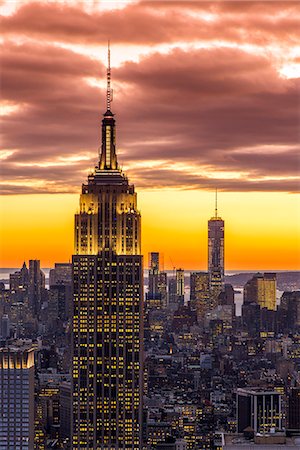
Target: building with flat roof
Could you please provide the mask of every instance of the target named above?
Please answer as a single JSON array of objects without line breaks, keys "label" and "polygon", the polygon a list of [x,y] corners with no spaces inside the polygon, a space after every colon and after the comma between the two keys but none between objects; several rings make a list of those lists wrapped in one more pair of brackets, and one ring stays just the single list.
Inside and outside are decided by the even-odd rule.
[{"label": "building with flat roof", "polygon": [[0,450],[16,449],[21,450],[32,450],[34,443],[34,349],[32,345],[21,341],[16,341],[4,347],[0,348]]},{"label": "building with flat roof", "polygon": [[281,394],[279,392],[272,390],[266,390],[258,388],[237,388],[237,430],[240,434],[250,427],[254,433],[269,433],[270,431],[281,430],[282,426]]}]

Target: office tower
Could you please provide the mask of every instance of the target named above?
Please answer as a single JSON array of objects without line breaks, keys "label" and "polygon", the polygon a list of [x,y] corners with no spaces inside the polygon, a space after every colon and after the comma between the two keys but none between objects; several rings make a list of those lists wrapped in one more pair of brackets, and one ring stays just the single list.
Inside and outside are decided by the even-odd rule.
[{"label": "office tower", "polygon": [[70,422],[71,412],[71,386],[70,382],[65,381],[60,383],[60,437],[63,439],[68,439],[69,442],[71,438]]},{"label": "office tower", "polygon": [[0,335],[1,339],[7,339],[10,335],[10,320],[8,315],[7,314],[3,314],[0,321]]},{"label": "office tower", "polygon": [[175,276],[176,277],[169,280],[168,289],[168,305],[171,310],[175,310],[176,309],[184,304],[184,294],[185,290],[184,279],[184,270],[180,268],[176,269]]},{"label": "office tower", "polygon": [[255,303],[259,304],[261,308],[266,308],[272,310],[276,309],[276,273],[266,273],[262,274],[258,273],[251,278],[244,286],[244,304]]},{"label": "office tower", "polygon": [[9,279],[9,285],[10,291],[11,301],[16,302],[21,302],[25,303],[28,299],[27,294],[28,296],[29,274],[28,270],[25,262],[20,270],[10,274]]},{"label": "office tower", "polygon": [[212,305],[211,305],[213,309],[216,306],[219,293],[223,290],[224,284],[224,221],[218,216],[217,203],[217,190],[216,192],[215,216],[211,218],[208,222],[208,267],[210,291],[210,297]]},{"label": "office tower", "polygon": [[29,272],[27,268],[26,263],[24,262],[22,267],[20,270],[13,273],[9,275],[10,286],[10,290],[17,290],[17,289],[28,285],[29,277]]},{"label": "office tower", "polygon": [[171,278],[168,283],[168,304],[169,308],[173,309],[177,307],[177,285],[176,278]]},{"label": "office tower", "polygon": [[218,305],[225,306],[231,306],[232,311],[232,315],[234,318],[236,309],[235,307],[235,303],[234,301],[235,297],[234,293],[234,289],[232,285],[226,283],[224,286],[224,290],[219,294],[218,299]]},{"label": "office tower", "polygon": [[263,433],[270,432],[272,429],[277,430],[282,430],[282,424],[281,399],[281,394],[275,391],[268,391],[257,388],[247,388],[249,389],[237,388],[237,429],[238,433],[242,433],[247,427],[251,427],[254,431],[254,433]]},{"label": "office tower", "polygon": [[184,282],[184,270],[180,268],[178,269],[176,269],[176,292],[179,304],[183,304],[184,302],[185,285]]},{"label": "office tower", "polygon": [[70,263],[55,263],[55,267],[49,271],[49,286],[61,284],[66,285],[71,285],[72,283],[72,264]]},{"label": "office tower", "polygon": [[0,348],[0,446],[0,450],[14,449],[25,450],[32,450],[34,439],[34,351],[31,345],[26,344],[21,341],[16,341],[5,347]]},{"label": "office tower", "polygon": [[166,307],[167,301],[167,274],[160,271],[160,254],[157,252],[150,252],[149,255],[148,290],[146,297],[147,302],[147,306],[151,308],[154,307],[159,308]]},{"label": "office tower", "polygon": [[71,285],[57,284],[59,285],[52,285],[49,290],[48,307],[48,312],[49,320],[55,321],[57,320],[64,321],[68,320],[71,314],[71,299],[72,295],[71,290]]},{"label": "office tower", "polygon": [[38,316],[40,312],[45,292],[45,276],[40,267],[40,260],[29,260],[29,286],[28,290],[29,300],[29,305],[34,315],[34,316]]},{"label": "office tower", "polygon": [[300,291],[292,291],[290,292],[284,292],[281,297],[277,312],[277,321],[278,331],[285,333],[289,333],[297,329],[300,325]]},{"label": "office tower", "polygon": [[251,336],[255,337],[259,335],[260,329],[260,307],[257,303],[253,302],[254,303],[243,303],[242,308],[242,322],[247,331]]},{"label": "office tower", "polygon": [[200,322],[204,319],[206,312],[208,312],[210,308],[209,279],[209,274],[206,272],[193,272],[190,276],[190,300],[191,308],[196,311],[197,317],[198,322]]},{"label": "office tower", "polygon": [[148,277],[149,275],[148,286],[148,290],[149,298],[151,298],[155,297],[158,292],[158,275],[160,270],[159,259],[159,253],[157,252],[153,252],[149,253],[149,270]]},{"label": "office tower", "polygon": [[291,429],[300,431],[300,387],[294,387],[290,389],[290,393],[288,397],[288,428]]},{"label": "office tower", "polygon": [[39,380],[39,384],[36,390],[36,411],[40,413],[36,417],[44,430],[47,430],[47,433],[54,439],[58,439],[59,437],[60,420],[59,395],[59,383],[54,380]]},{"label": "office tower", "polygon": [[73,354],[73,372],[72,395],[73,419],[72,425],[73,449],[140,449],[142,432],[142,393],[143,389],[142,350],[143,287],[140,224],[140,214],[137,208],[137,196],[134,189],[118,165],[116,151],[116,128],[114,115],[111,111],[110,64],[108,64],[107,79],[107,110],[102,121],[102,144],[98,165],[83,186],[80,198],[80,212],[75,215],[75,254],[73,258],[73,334],[72,338]]}]

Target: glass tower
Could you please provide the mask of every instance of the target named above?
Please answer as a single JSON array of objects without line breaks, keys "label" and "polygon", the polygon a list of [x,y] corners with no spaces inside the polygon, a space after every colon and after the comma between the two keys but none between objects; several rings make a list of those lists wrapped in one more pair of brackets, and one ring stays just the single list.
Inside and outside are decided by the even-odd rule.
[{"label": "glass tower", "polygon": [[107,74],[107,110],[102,121],[102,142],[98,165],[83,186],[80,198],[80,211],[75,216],[75,247],[73,259],[73,327],[72,340],[73,358],[72,396],[73,418],[72,423],[73,449],[106,449],[140,449],[142,445],[142,395],[143,387],[142,364],[142,344],[143,290],[140,221],[140,214],[137,208],[137,197],[134,189],[118,165],[116,151],[116,129],[114,115],[111,111],[110,69],[109,62]]},{"label": "glass tower", "polygon": [[208,222],[208,264],[209,282],[211,306],[212,308],[216,306],[219,293],[223,290],[224,284],[224,220],[218,217],[217,204],[217,192],[216,197],[215,216],[211,218]]}]

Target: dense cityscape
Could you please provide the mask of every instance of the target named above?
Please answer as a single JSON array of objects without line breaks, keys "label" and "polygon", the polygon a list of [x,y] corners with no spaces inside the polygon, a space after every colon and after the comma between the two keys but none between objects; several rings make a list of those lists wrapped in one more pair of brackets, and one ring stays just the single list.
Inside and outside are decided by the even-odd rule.
[{"label": "dense cityscape", "polygon": [[[75,216],[75,241],[72,262],[55,264],[46,277],[37,258],[25,261],[22,267],[9,275],[9,287],[2,281],[0,287],[0,450],[63,449],[108,450],[127,449],[142,450],[255,449],[300,448],[300,281],[298,272],[279,274],[271,272],[240,274],[244,283],[230,282],[231,277],[225,274],[224,260],[225,236],[225,223],[219,214],[216,194],[215,212],[208,222],[207,244],[208,252],[207,271],[187,271],[179,267],[165,272],[163,265],[163,255],[156,249],[148,255],[148,268],[144,270],[141,252],[141,220],[135,189],[119,166],[116,148],[116,124],[111,108],[110,65],[108,62],[106,110],[102,122],[102,143],[99,154],[99,162],[82,187],[79,212]],[[243,294],[241,313],[236,314],[236,296]],[[278,299],[278,287],[285,288]]]}]

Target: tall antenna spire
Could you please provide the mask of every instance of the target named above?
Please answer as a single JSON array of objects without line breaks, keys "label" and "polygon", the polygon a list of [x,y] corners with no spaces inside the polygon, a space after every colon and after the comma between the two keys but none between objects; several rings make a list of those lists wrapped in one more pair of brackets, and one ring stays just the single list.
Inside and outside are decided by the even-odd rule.
[{"label": "tall antenna spire", "polygon": [[215,218],[219,217],[218,216],[217,200],[217,188],[216,186],[215,193]]},{"label": "tall antenna spire", "polygon": [[107,77],[107,111],[110,111],[111,104],[112,98],[111,93],[112,95],[110,84],[111,80],[111,76],[110,57],[110,42],[108,39],[108,58]]}]

